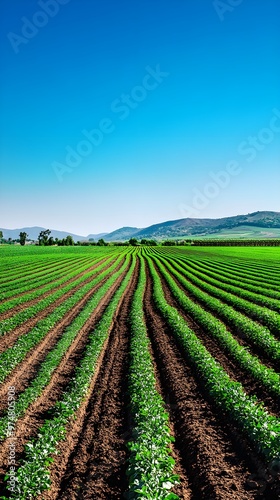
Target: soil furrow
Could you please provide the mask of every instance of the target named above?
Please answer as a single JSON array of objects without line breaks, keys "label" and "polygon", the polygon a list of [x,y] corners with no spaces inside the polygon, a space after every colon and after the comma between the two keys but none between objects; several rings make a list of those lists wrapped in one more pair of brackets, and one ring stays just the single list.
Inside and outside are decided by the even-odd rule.
[{"label": "soil furrow", "polygon": [[[233,328],[229,321],[227,322],[220,318],[219,314],[209,308],[206,304],[202,304],[194,295],[185,288],[175,276],[166,269],[170,274],[172,278],[181,289],[184,293],[187,296],[196,304],[209,313],[215,318],[225,325],[227,329],[231,334],[235,340],[237,340],[240,345],[247,348],[249,347],[251,354],[257,356],[262,364],[263,364],[267,367],[272,369],[279,373],[279,367],[277,362],[272,360],[269,356],[266,356],[264,351],[252,342],[249,338],[245,338],[243,332],[237,330],[237,328]],[[248,317],[252,321],[253,321],[260,326],[264,326],[257,322]]]},{"label": "soil furrow", "polygon": [[87,399],[79,410],[75,423],[70,426],[64,443],[60,445],[61,454],[59,463],[55,463],[51,474],[53,487],[50,491],[43,494],[44,499],[80,498],[101,499],[120,499],[127,486],[125,472],[127,455],[126,444],[129,434],[129,418],[127,412],[127,379],[129,340],[127,323],[128,313],[138,276],[138,265],[128,287],[118,306],[108,339],[99,360],[99,365],[89,391]]},{"label": "soil furrow", "polygon": [[30,280],[35,278],[41,279],[43,275],[50,271],[55,272],[61,268],[61,270],[68,269],[71,264],[73,263],[72,259],[69,263],[66,258],[64,264],[63,261],[62,263],[56,262],[47,266],[37,270],[37,269],[33,272],[24,274],[17,277],[12,277],[6,282],[2,284],[0,284],[0,289],[1,293],[3,292],[2,288],[5,289],[8,285],[13,283],[15,289],[16,287],[15,281],[19,280],[19,285],[24,283],[24,279],[22,278],[29,278]]},{"label": "soil furrow", "polygon": [[[89,334],[100,319],[112,296],[119,286],[124,276],[124,273],[116,282],[109,292],[106,294],[84,326],[81,330],[52,376],[50,382],[41,395],[29,408],[23,417],[16,423],[15,434],[17,453],[17,459],[23,454],[24,446],[30,438],[36,436],[38,429],[43,423],[44,419],[48,417],[48,411],[55,403],[59,398],[73,376],[76,367],[83,353]],[[0,457],[0,474],[4,475],[6,467],[7,441],[5,441],[1,444]],[[19,389],[16,385],[17,395]]]},{"label": "soil furrow", "polygon": [[[263,387],[261,383],[256,380],[251,376],[243,371],[235,361],[220,347],[218,342],[200,327],[183,309],[176,301],[171,292],[166,281],[162,275],[160,275],[163,290],[166,299],[169,304],[177,309],[188,325],[205,346],[212,356],[221,364],[223,368],[232,379],[242,384],[247,394],[256,395],[261,400],[262,400],[271,414],[279,416],[280,414],[280,400],[268,394],[267,389]],[[159,272],[159,270],[155,263],[155,267]]]},{"label": "soil furrow", "polygon": [[159,375],[159,382],[166,399],[169,403],[170,416],[175,433],[175,447],[185,469],[193,494],[193,499],[200,500],[232,500],[250,500],[263,498],[276,499],[275,484],[264,480],[265,471],[260,462],[254,454],[245,452],[248,445],[232,425],[228,425],[226,417],[218,413],[208,398],[190,366],[183,356],[167,326],[153,305],[151,279],[149,278],[145,296],[145,317]]},{"label": "soil furrow", "polygon": [[42,294],[38,297],[27,301],[14,307],[11,309],[1,314],[0,315],[0,321],[7,319],[27,308],[34,305],[47,297],[55,292],[63,286],[66,286],[90,272],[103,263],[105,259],[99,262],[66,281],[61,285],[54,286],[48,291]]},{"label": "soil furrow", "polygon": [[70,290],[54,302],[20,325],[13,330],[7,333],[1,337],[0,353],[4,351],[15,343],[19,337],[23,336],[23,335],[36,326],[39,321],[45,318],[50,314],[58,307],[63,303],[77,291],[97,277],[100,273],[105,271],[110,265],[108,262],[108,265],[93,276],[89,277],[79,284],[75,286]]},{"label": "soil furrow", "polygon": [[[88,301],[105,282],[109,278],[104,276],[104,279],[89,291],[87,293],[64,317],[55,327],[50,330],[43,340],[28,353],[23,362],[19,364],[7,378],[1,387],[0,394],[0,411],[7,406],[6,397],[9,386],[15,386],[18,393],[22,392],[28,385],[30,381],[36,374],[40,365],[50,351],[56,344],[63,334],[64,329],[69,326]],[[122,266],[121,262],[116,271]]]}]

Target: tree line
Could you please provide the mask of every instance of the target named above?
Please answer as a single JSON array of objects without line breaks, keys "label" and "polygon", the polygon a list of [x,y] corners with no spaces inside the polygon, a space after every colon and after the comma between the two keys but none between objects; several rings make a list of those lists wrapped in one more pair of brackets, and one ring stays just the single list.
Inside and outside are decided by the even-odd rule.
[{"label": "tree line", "polygon": [[[138,240],[132,237],[128,241],[122,242],[107,242],[102,238],[97,241],[92,240],[86,241],[79,241],[75,243],[72,236],[68,234],[65,238],[59,239],[51,236],[51,230],[47,229],[41,231],[38,236],[37,245],[42,246],[106,246],[158,246],[156,245],[165,246],[259,246],[280,246],[280,239],[228,239],[183,239],[158,241],[153,239],[145,239]],[[19,232],[19,238],[13,240],[12,238],[4,239],[2,230],[0,232],[0,242],[9,244],[16,243],[20,243],[20,245],[24,246],[28,240],[28,234],[25,232]]]}]

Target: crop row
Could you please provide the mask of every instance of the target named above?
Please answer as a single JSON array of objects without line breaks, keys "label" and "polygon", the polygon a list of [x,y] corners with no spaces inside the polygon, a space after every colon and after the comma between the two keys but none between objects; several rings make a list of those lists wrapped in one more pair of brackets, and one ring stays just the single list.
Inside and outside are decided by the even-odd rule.
[{"label": "crop row", "polygon": [[[98,359],[111,329],[114,315],[131,278],[133,272],[135,268],[135,257],[133,257],[132,264],[121,285],[115,293],[99,323],[89,336],[89,341],[84,352],[84,355],[80,362],[77,366],[74,375],[66,389],[60,401],[57,402],[51,411],[52,416],[45,421],[44,425],[40,428],[36,438],[27,443],[25,447],[25,457],[21,465],[16,472],[17,481],[15,487],[11,493],[10,498],[19,499],[36,497],[51,486],[50,473],[49,468],[53,460],[52,454],[58,454],[58,445],[67,436],[67,426],[73,419],[88,393],[91,382],[96,370]],[[5,480],[9,480],[8,475]]]},{"label": "crop row", "polygon": [[[18,288],[21,284],[25,284],[28,276],[29,283],[32,283],[40,278],[40,277],[50,273],[55,272],[58,270],[65,271],[63,270],[68,269],[71,264],[76,262],[76,259],[72,258],[67,261],[59,262],[55,262],[51,264],[45,263],[44,267],[39,269],[35,268],[33,273],[29,272],[25,275],[18,274],[20,275],[12,278],[8,281],[0,286],[0,293],[10,290]],[[84,263],[89,259],[83,259]]]},{"label": "crop row", "polygon": [[[224,278],[222,280],[217,278],[220,276],[218,269],[216,273],[209,271],[201,270],[198,265],[192,262],[185,263],[184,261],[183,265],[191,272],[197,277],[201,278],[205,283],[209,283],[218,288],[230,293],[234,295],[245,299],[249,301],[278,312],[280,312],[280,301],[272,298],[264,297],[261,293],[261,289],[254,287],[254,291],[244,290],[237,281],[233,282],[233,280]],[[280,296],[278,291],[278,300]]]},{"label": "crop row", "polygon": [[[40,395],[49,382],[54,371],[59,365],[62,359],[81,329],[97,307],[101,300],[110,289],[115,282],[124,272],[128,266],[128,259],[126,259],[121,268],[110,277],[97,291],[90,299],[79,314],[65,330],[63,335],[54,348],[50,351],[41,365],[36,376],[32,381],[25,391],[20,394],[15,403],[14,410],[14,414],[13,423],[24,414],[26,410]],[[7,437],[9,420],[6,415],[0,419],[0,441]]]},{"label": "crop row", "polygon": [[194,298],[199,301],[202,306],[211,311],[225,322],[226,324],[235,329],[236,334],[244,338],[263,352],[264,355],[269,357],[276,362],[280,360],[280,343],[274,337],[267,328],[253,321],[249,318],[237,311],[232,307],[225,304],[219,300],[205,292],[196,286],[192,284],[192,279],[187,275],[188,279],[186,279],[186,274],[179,264],[173,261],[172,266],[167,258],[164,262],[166,266],[190,294]]},{"label": "crop row", "polygon": [[178,476],[173,473],[175,462],[171,455],[170,444],[173,440],[168,424],[168,415],[164,408],[164,401],[157,391],[153,365],[150,353],[150,344],[147,334],[143,310],[143,298],[146,282],[145,264],[141,257],[139,281],[133,300],[130,312],[131,344],[130,351],[129,386],[130,404],[133,421],[132,439],[128,445],[130,452],[128,472],[129,482],[129,498],[134,499],[143,498],[147,500],[163,499],[170,500],[180,498],[169,491],[178,482]]},{"label": "crop row", "polygon": [[[241,346],[238,342],[227,329],[224,324],[189,298],[176,283],[168,271],[167,272],[162,262],[155,258],[152,261],[156,262],[161,274],[167,282],[169,288],[177,302],[182,308],[209,336],[214,338],[226,353],[237,362],[242,371],[246,372],[259,382],[269,391],[275,396],[280,397],[280,375],[273,370],[262,364],[257,357],[251,355],[245,347]],[[178,275],[175,271],[174,275]],[[167,268],[169,268],[167,263]]]},{"label": "crop row", "polygon": [[[39,279],[28,280],[26,283],[26,278],[23,285],[19,287],[15,285],[10,289],[0,293],[0,300],[7,300],[10,298],[16,298],[20,294],[34,290],[36,290],[40,287],[45,285],[48,283],[52,282],[57,279],[60,279],[64,272],[69,273],[69,264],[64,267],[57,269],[51,273],[47,274],[43,277]],[[90,267],[92,264],[92,259],[88,261]]]},{"label": "crop row", "polygon": [[55,289],[76,276],[99,262],[103,258],[98,258],[100,259],[93,260],[89,263],[83,264],[79,262],[71,266],[71,272],[67,274],[63,274],[63,278],[53,281],[44,286],[29,292],[28,293],[29,287],[28,283],[26,286],[27,293],[19,297],[15,297],[0,304],[0,314],[12,309],[12,308],[21,304],[25,304],[29,301],[39,297],[44,294]]},{"label": "crop row", "polygon": [[[214,278],[213,282],[217,279],[220,287],[230,291],[225,285],[229,285],[232,289],[233,293],[239,294],[244,297],[256,303],[259,298],[261,306],[262,305],[273,308],[276,306],[274,310],[280,310],[279,301],[280,297],[279,286],[277,291],[275,290],[265,288],[261,286],[245,283],[240,279],[238,280],[234,279],[230,273],[225,273],[218,268],[216,269],[210,269],[206,264],[188,261],[183,260],[189,267],[198,271],[208,278],[208,280]],[[247,297],[243,292],[252,292],[252,295],[248,294]],[[184,259],[178,257],[176,260],[180,261]],[[268,296],[271,300],[267,299]]]},{"label": "crop row", "polygon": [[[101,264],[96,268],[89,272],[85,276],[81,276],[65,286],[60,288],[49,295],[35,304],[28,307],[24,309],[18,313],[7,319],[1,322],[0,331],[0,336],[5,334],[29,319],[36,315],[41,311],[55,302],[62,297],[67,293],[84,282],[87,279],[101,271],[107,264],[116,257],[112,257],[107,260]],[[69,277],[72,278],[72,272]]]},{"label": "crop row", "polygon": [[[6,285],[6,283],[18,278],[26,276],[30,276],[34,272],[40,271],[42,269],[49,269],[53,267],[57,261],[52,261],[46,264],[45,258],[44,260],[40,261],[37,260],[32,262],[22,263],[17,266],[11,264],[11,268],[10,268],[4,272],[4,271],[1,272],[0,285]],[[63,260],[65,264],[68,259],[62,259],[59,261],[63,266]]]},{"label": "crop row", "polygon": [[[196,261],[196,265],[200,267],[203,271],[212,272],[221,276],[223,282],[228,282],[225,280],[229,279],[231,283],[251,291],[259,291],[263,294],[277,299],[280,298],[279,285],[275,285],[268,283],[267,279],[260,282],[256,276],[255,279],[245,278],[244,274],[244,270],[240,269],[240,274],[233,272],[229,269],[225,270],[221,269],[221,265],[214,262],[209,262],[205,263],[200,261]],[[178,258],[182,259],[179,255]]]},{"label": "crop row", "polygon": [[[11,261],[11,267],[4,272],[1,272],[0,285],[5,284],[5,282],[11,281],[15,278],[19,278],[25,276],[30,276],[32,272],[39,272],[43,269],[47,270],[53,268],[53,266],[61,264],[62,265],[69,262],[69,256],[67,259],[66,257],[63,259],[59,259],[59,262],[57,259],[46,262],[46,259],[42,259],[38,260],[38,259],[27,262],[19,264],[16,266],[13,258]],[[72,261],[76,260],[73,256]]]},{"label": "crop row", "polygon": [[[194,259],[192,254],[180,252],[177,248],[172,251],[168,252],[168,256],[179,257],[184,260],[192,261],[203,262],[208,266],[213,267],[219,270],[224,270],[234,276],[236,275],[237,279],[247,279],[255,283],[265,286],[274,287],[279,290],[279,283],[280,277],[275,270],[275,266],[272,268],[268,268],[267,271],[257,269],[257,263],[249,264],[243,260],[238,262],[227,259],[227,257],[221,258],[214,254],[213,258],[209,259],[210,255],[208,254],[204,258]],[[158,250],[162,253],[162,249]]]},{"label": "crop row", "polygon": [[39,343],[56,324],[61,321],[65,314],[69,312],[90,290],[116,269],[123,257],[121,254],[120,257],[116,260],[112,266],[101,273],[96,278],[79,289],[70,297],[45,318],[39,321],[34,328],[27,333],[23,335],[17,340],[13,346],[9,348],[0,355],[0,382],[3,382],[5,379],[12,371],[25,357],[28,352]]},{"label": "crop row", "polygon": [[222,412],[225,412],[251,442],[255,449],[263,455],[268,462],[273,460],[279,458],[280,440],[280,420],[277,418],[268,414],[263,405],[259,403],[255,397],[248,396],[240,383],[231,380],[221,366],[210,354],[195,334],[188,326],[177,310],[168,304],[165,298],[160,279],[150,258],[148,258],[149,266],[153,281],[153,295],[156,306],[166,321],[182,350],[192,366],[195,372],[203,383],[209,395]]}]

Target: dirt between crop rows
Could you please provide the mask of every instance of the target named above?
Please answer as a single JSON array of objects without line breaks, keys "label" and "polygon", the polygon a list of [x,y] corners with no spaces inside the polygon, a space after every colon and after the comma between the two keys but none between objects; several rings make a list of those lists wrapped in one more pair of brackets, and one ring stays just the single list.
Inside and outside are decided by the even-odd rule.
[{"label": "dirt between crop rows", "polygon": [[[263,387],[261,383],[257,381],[251,376],[243,371],[238,365],[220,346],[217,340],[202,329],[183,309],[176,301],[173,296],[164,277],[160,275],[162,286],[166,299],[169,304],[177,309],[188,325],[191,330],[195,332],[196,335],[201,341],[213,357],[220,363],[223,368],[232,379],[242,384],[247,394],[256,396],[263,401],[270,414],[280,417],[280,400],[276,396],[268,394],[267,389]],[[155,263],[155,267],[158,271],[158,268]],[[188,295],[188,294],[185,290],[185,294]]]},{"label": "dirt between crop rows", "polygon": [[[264,349],[259,347],[255,344],[248,338],[245,338],[244,334],[236,328],[233,328],[229,321],[222,320],[217,312],[211,310],[211,308],[204,304],[202,305],[200,301],[190,292],[184,288],[184,287],[177,278],[166,269],[179,287],[191,300],[220,321],[225,324],[227,328],[235,339],[239,342],[239,344],[249,349],[252,355],[257,356],[263,364],[269,368],[273,369],[279,373],[279,362],[272,360],[270,356],[266,353]],[[249,317],[247,318],[260,326],[264,326]],[[243,314],[244,318],[247,316],[243,313],[236,310],[239,314]],[[195,285],[201,292],[207,293]],[[217,298],[208,294],[209,296],[218,300]],[[229,304],[224,304],[227,306]],[[219,301],[222,303],[222,300]]]},{"label": "dirt between crop rows", "polygon": [[[109,262],[108,265],[93,276],[89,277],[79,284],[75,286],[70,290],[54,302],[20,325],[11,331],[6,333],[5,335],[1,337],[0,353],[4,351],[8,348],[12,346],[17,340],[20,337],[36,326],[39,321],[45,318],[55,310],[59,306],[69,298],[77,291],[82,288],[85,284],[89,283],[94,279],[102,272],[106,270],[110,266]],[[20,305],[23,311],[25,309],[24,305]],[[39,302],[43,296],[36,301]]]},{"label": "dirt between crop rows", "polygon": [[180,463],[184,468],[185,474],[188,479],[188,486],[192,491],[192,499],[199,500],[242,500],[265,499],[276,500],[279,496],[280,491],[276,481],[268,474],[258,457],[254,455],[247,442],[229,422],[227,417],[218,412],[205,393],[204,389],[194,371],[189,365],[176,343],[172,334],[159,314],[153,304],[151,279],[149,276],[145,297],[145,313],[149,336],[152,344],[152,350],[159,378],[158,383],[165,400],[168,404],[169,412],[176,439],[175,444],[176,453],[180,456]]},{"label": "dirt between crop rows", "polygon": [[[7,407],[7,400],[6,396],[9,386],[15,386],[18,395],[27,387],[30,381],[36,374],[42,362],[61,337],[66,327],[70,325],[71,323],[80,312],[89,300],[105,282],[108,278],[108,276],[102,279],[100,283],[95,286],[68,312],[65,315],[47,334],[34,348],[29,351],[25,358],[12,372],[1,386],[0,393],[0,411]],[[108,291],[92,317],[94,318],[99,315],[99,310],[103,303],[107,303],[123,277],[120,277],[109,292]],[[122,263],[117,266],[117,270],[121,267]]]},{"label": "dirt between crop rows", "polygon": [[[69,382],[79,361],[82,356],[89,334],[101,317],[112,296],[119,286],[126,273],[126,270],[116,281],[110,291],[106,294],[84,326],[80,331],[77,337],[63,358],[61,363],[55,371],[50,382],[42,394],[29,408],[22,419],[20,419],[16,425],[15,433],[17,457],[17,463],[23,454],[23,449],[25,444],[31,437],[36,436],[38,429],[43,423],[44,419],[48,417],[48,411],[59,397]],[[6,468],[7,452],[8,448],[7,441],[1,443],[0,454],[0,472],[1,480],[6,472]],[[65,443],[63,443],[62,448],[64,454],[64,449]]]},{"label": "dirt between crop rows", "polygon": [[[147,284],[144,300],[144,311],[148,334],[151,341],[151,350],[158,388],[165,402],[170,418],[170,429],[175,438],[172,453],[176,462],[175,473],[180,474],[181,484],[173,490],[182,500],[275,500],[280,498],[280,489],[275,477],[269,475],[260,459],[252,450],[249,444],[223,414],[219,413],[205,391],[198,377],[179,348],[172,334],[156,308],[152,296],[152,280],[147,270]],[[138,263],[130,283],[119,304],[108,337],[98,361],[98,365],[85,400],[77,412],[76,419],[69,424],[65,440],[59,446],[60,453],[55,459],[51,469],[52,488],[41,495],[37,500],[120,500],[126,497],[128,486],[126,474],[128,453],[126,445],[131,436],[131,422],[129,414],[129,400],[127,390],[127,380],[130,346],[130,335],[128,321],[132,298],[137,285],[139,270]],[[90,332],[105,310],[106,305],[121,282],[122,275],[80,332],[53,375],[50,383],[41,396],[30,408],[17,427],[17,460],[23,456],[23,446],[30,437],[35,436],[43,422],[48,417],[47,412],[67,385],[82,354]],[[205,335],[191,319],[185,316],[192,328],[207,343],[207,347],[221,361],[230,375],[238,376],[235,365],[228,362],[227,358]],[[181,311],[163,281],[163,286],[168,302]],[[4,473],[7,448],[4,443],[1,452],[1,474]]]},{"label": "dirt between crop rows", "polygon": [[62,443],[60,447],[61,455],[54,465],[51,475],[53,485],[50,491],[43,494],[42,498],[50,500],[82,499],[115,500],[120,499],[127,488],[127,480],[125,475],[127,456],[126,444],[130,435],[130,423],[127,411],[128,400],[127,387],[127,381],[129,346],[128,316],[133,295],[138,279],[139,268],[138,263],[128,287],[117,309],[109,337],[99,360],[99,365],[89,391],[88,398],[79,410],[76,421],[69,428],[66,439],[66,443]]},{"label": "dirt between crop rows", "polygon": [[[65,259],[65,263],[61,265],[61,262],[57,262],[54,264],[50,266],[48,266],[43,269],[38,270],[38,275],[40,276],[35,276],[35,281],[36,279],[36,278],[41,279],[44,275],[50,271],[53,272],[61,271],[62,274],[67,268],[67,271],[73,262],[73,261],[70,262]],[[20,279],[25,277],[33,280],[36,273],[34,273],[30,275],[30,273],[26,273],[25,275],[21,275],[19,279]],[[13,297],[18,297],[26,293],[28,292],[22,292],[24,293],[17,294],[16,290],[17,288],[17,284],[15,284],[13,288],[15,289],[15,293],[14,293]],[[2,285],[4,286],[0,285],[0,293],[4,292],[6,287],[9,283],[7,281],[6,283]],[[14,282],[16,278],[13,278],[9,280],[10,282]],[[22,281],[20,286],[24,284],[24,281]],[[6,300],[10,300],[5,298],[4,303]],[[35,287],[36,289],[36,284]]]},{"label": "dirt between crop rows", "polygon": [[[11,309],[1,314],[0,315],[0,322],[11,317],[25,309],[34,305],[47,297],[63,287],[68,285],[90,272],[103,263],[105,260],[104,258],[103,260],[90,267],[64,282],[62,285],[53,286],[50,290],[42,294],[38,297],[27,301],[14,307]],[[29,293],[29,291],[22,293],[22,295]],[[52,283],[48,283],[49,287]],[[40,290],[40,287],[37,289],[35,290]],[[41,287],[46,286],[45,284]],[[56,280],[60,278],[56,278]]]}]

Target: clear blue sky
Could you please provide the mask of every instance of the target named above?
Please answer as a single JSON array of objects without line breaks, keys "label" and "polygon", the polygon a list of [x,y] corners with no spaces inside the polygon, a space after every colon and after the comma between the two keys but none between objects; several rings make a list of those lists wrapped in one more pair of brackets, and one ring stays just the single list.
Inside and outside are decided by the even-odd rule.
[{"label": "clear blue sky", "polygon": [[[1,0],[1,167],[1,227],[12,228],[37,225],[75,232],[82,235],[113,230],[122,226],[144,227],[157,222],[189,216],[200,217],[219,217],[261,210],[280,210],[280,73],[279,0],[253,0],[214,2],[210,0],[120,0],[58,0],[54,2],[45,0]],[[212,175],[226,170],[233,159],[236,168],[218,178]],[[85,135],[94,129],[91,143]]]}]

